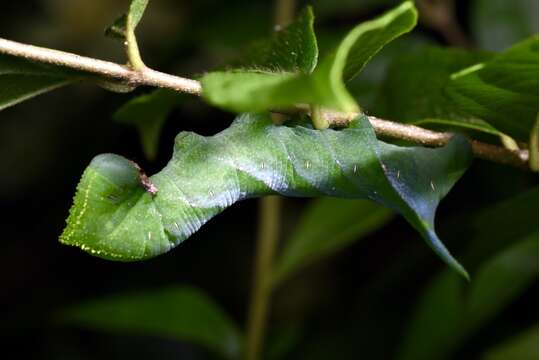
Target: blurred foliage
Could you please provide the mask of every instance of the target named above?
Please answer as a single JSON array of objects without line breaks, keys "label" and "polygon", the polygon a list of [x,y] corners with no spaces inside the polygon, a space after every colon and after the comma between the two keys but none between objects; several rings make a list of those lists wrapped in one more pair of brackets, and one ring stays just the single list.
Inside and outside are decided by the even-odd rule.
[{"label": "blurred foliage", "polygon": [[521,333],[513,336],[508,340],[498,345],[491,349],[484,355],[483,359],[488,360],[503,360],[507,359],[522,360],[531,360],[539,358],[539,346],[537,345],[539,342],[539,326],[535,325],[532,329],[527,329]]},{"label": "blurred foliage", "polygon": [[61,321],[67,323],[101,331],[124,333],[141,333],[147,335],[162,336],[195,343],[205,347],[220,354],[226,358],[238,358],[241,352],[242,340],[239,331],[233,322],[207,295],[196,289],[185,287],[174,287],[145,293],[141,292],[106,298],[105,297],[69,308],[60,314]]},{"label": "blurred foliage", "polygon": [[[539,187],[473,215],[471,222],[475,237],[470,245],[466,263],[472,268],[472,282],[467,285],[451,273],[446,271],[438,275],[425,291],[418,304],[416,312],[405,333],[400,359],[413,359],[450,358],[453,351],[483,327],[539,278],[539,231],[535,214],[539,213]],[[507,223],[507,211],[512,211],[510,227]]]},{"label": "blurred foliage", "polygon": [[146,156],[149,160],[154,160],[157,155],[158,147],[162,129],[167,118],[173,110],[184,102],[185,95],[168,90],[159,89],[147,94],[136,97],[131,100],[118,109],[114,115],[114,120],[125,124],[129,124],[133,126],[137,129],[144,152]]},{"label": "blurred foliage", "polygon": [[392,218],[393,214],[390,210],[368,201],[357,201],[332,198],[322,198],[313,202],[304,212],[294,231],[286,241],[285,246],[278,262],[275,266],[275,280],[277,284],[300,268],[318,259],[329,255],[345,247],[350,243],[357,240],[387,224]]},{"label": "blurred foliage", "polygon": [[498,51],[504,50],[516,43],[529,36],[539,32],[539,19],[536,15],[539,11],[539,3],[535,0],[513,0],[510,5],[505,0],[476,0],[471,2],[472,21],[470,23],[474,36],[480,47],[487,50]]}]

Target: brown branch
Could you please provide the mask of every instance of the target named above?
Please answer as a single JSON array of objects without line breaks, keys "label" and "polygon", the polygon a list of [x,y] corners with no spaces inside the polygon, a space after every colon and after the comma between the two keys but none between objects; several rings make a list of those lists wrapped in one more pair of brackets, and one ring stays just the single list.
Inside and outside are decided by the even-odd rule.
[{"label": "brown branch", "polygon": [[[50,64],[86,72],[110,79],[118,80],[136,86],[143,85],[164,88],[200,96],[202,92],[201,82],[156,71],[145,67],[139,70],[134,70],[127,66],[51,49],[18,43],[0,38],[0,54],[5,54],[23,58],[33,61]],[[400,139],[428,146],[436,147],[445,145],[454,134],[446,132],[438,132],[411,125],[398,123],[373,117],[368,118],[378,136]],[[515,151],[477,141],[471,140],[472,147],[476,157],[503,164],[529,169],[528,162],[528,151],[524,150]],[[329,111],[324,111],[320,114],[329,124],[336,127],[345,126],[359,114],[355,113],[344,113]],[[309,112],[309,108],[298,106],[298,111]],[[275,111],[281,113],[291,113],[287,111]]]},{"label": "brown branch", "polygon": [[[454,134],[450,132],[439,132],[426,129],[413,125],[403,124],[377,118],[373,116],[368,116],[369,121],[373,127],[377,135],[381,137],[395,138],[431,147],[439,147],[447,144]],[[526,150],[513,150],[481,142],[471,139],[470,141],[474,155],[478,158],[516,167],[524,169],[529,169],[529,152]],[[360,114],[346,114],[335,112],[325,112],[324,115],[329,123],[343,126]]]}]

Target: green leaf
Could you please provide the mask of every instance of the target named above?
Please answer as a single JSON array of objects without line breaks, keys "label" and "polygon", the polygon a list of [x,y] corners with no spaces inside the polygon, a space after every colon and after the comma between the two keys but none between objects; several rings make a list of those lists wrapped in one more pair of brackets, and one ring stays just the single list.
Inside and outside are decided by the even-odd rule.
[{"label": "green leaf", "polygon": [[463,284],[461,280],[449,272],[445,271],[436,276],[417,302],[417,308],[410,323],[405,327],[403,343],[396,358],[400,360],[425,360],[435,358],[442,360],[449,357],[459,332],[462,327],[463,314],[462,299],[461,295]]},{"label": "green leaf", "polygon": [[74,306],[65,310],[61,314],[61,320],[66,323],[89,329],[120,334],[137,334],[170,338],[194,343],[202,346],[229,359],[238,359],[242,349],[242,340],[239,330],[232,320],[216,303],[200,290],[189,287],[177,287],[105,297]]},{"label": "green leaf", "polygon": [[501,132],[496,129],[489,124],[482,120],[473,118],[465,119],[432,119],[429,118],[411,122],[411,124],[419,126],[426,127],[436,125],[444,127],[451,128],[468,129],[477,131],[492,135],[499,136],[506,136]]},{"label": "green leaf", "polygon": [[239,117],[230,128],[212,137],[204,137],[191,133],[182,133],[177,136],[173,157],[167,166],[149,180],[142,176],[135,164],[117,155],[107,154],[96,157],[83,174],[61,241],[65,244],[74,245],[103,258],[125,261],[143,260],[167,252],[192,234],[211,218],[239,200],[278,193],[287,196],[328,196],[346,198],[367,198],[383,204],[401,213],[423,236],[436,253],[453,268],[465,275],[464,270],[449,253],[434,232],[434,215],[437,205],[467,168],[472,159],[470,146],[464,138],[456,137],[445,148],[433,149],[414,147],[400,147],[378,141],[366,117],[357,118],[348,129],[319,131],[301,127],[274,126],[268,115],[245,115]]},{"label": "green leaf", "polygon": [[539,35],[519,43],[503,53],[486,62],[477,64],[453,74],[447,88],[447,93],[461,112],[484,120],[496,128],[517,140],[528,141],[530,132],[534,124],[538,110],[539,96]]},{"label": "green leaf", "polygon": [[[297,104],[312,104],[347,112],[354,112],[359,110],[355,101],[345,88],[344,80],[354,77],[372,57],[386,44],[401,35],[412,30],[417,21],[417,12],[412,2],[408,1],[375,20],[362,23],[352,30],[343,40],[332,55],[326,59],[310,74],[290,72],[287,68],[284,72],[261,72],[254,63],[253,69],[247,70],[243,69],[225,72],[213,72],[205,75],[201,80],[205,99],[210,103],[228,110],[238,112],[257,112],[271,109],[291,107]],[[283,42],[277,44],[273,51],[280,54],[293,52],[288,47],[282,48]]]},{"label": "green leaf", "polygon": [[168,115],[183,100],[184,96],[177,92],[162,89],[158,89],[148,94],[137,97],[124,104],[114,115],[114,120],[123,123],[132,125],[137,128],[146,157],[151,160],[155,159],[157,152],[161,131]]},{"label": "green leaf", "polygon": [[399,6],[374,20],[363,23],[354,28],[341,42],[333,56],[327,60],[328,68],[326,69],[328,77],[333,77],[335,73],[340,73],[341,77],[347,81],[357,76],[370,59],[375,55],[388,43],[400,36],[410,31],[416,26],[418,14],[413,2],[407,1]]},{"label": "green leaf", "polygon": [[489,260],[479,269],[476,279],[470,286],[467,302],[467,325],[474,330],[493,318],[496,314],[520,295],[539,278],[539,230],[535,233],[530,235]]},{"label": "green leaf", "polygon": [[322,63],[313,75],[314,82],[319,88],[319,92],[329,99],[336,98],[326,104],[319,104],[346,112],[357,111],[357,105],[346,89],[343,81],[351,80],[359,73],[372,57],[376,54],[388,43],[413,29],[417,23],[417,11],[412,1],[406,1],[399,6],[374,20],[362,23],[349,32],[341,42],[334,53]]},{"label": "green leaf", "polygon": [[150,0],[132,0],[128,12],[120,17],[105,31],[105,35],[111,37],[119,39],[125,43],[129,66],[137,71],[145,68],[145,65],[141,58],[135,33],[136,28],[143,16],[149,1]]},{"label": "green leaf", "polygon": [[[505,308],[539,277],[539,234],[536,215],[539,211],[539,188],[535,188],[525,193],[491,207],[475,215],[472,220],[473,227],[465,233],[477,233],[464,259],[471,269],[474,280],[468,288],[456,275],[446,271],[434,278],[423,294],[409,326],[404,329],[404,340],[401,347],[398,359],[442,359],[447,358]],[[462,219],[458,226],[464,226]]]},{"label": "green leaf", "polygon": [[114,21],[114,23],[105,31],[105,35],[123,40],[124,40],[128,37],[127,34],[128,29],[135,30],[142,18],[149,2],[149,0],[132,0],[127,14],[122,15]]},{"label": "green leaf", "polygon": [[39,95],[58,88],[68,84],[72,81],[63,73],[51,66],[38,65],[22,59],[0,54],[0,111],[4,109]]},{"label": "green leaf", "polygon": [[490,53],[433,47],[428,47],[419,51],[400,56],[390,65],[386,78],[378,96],[377,105],[373,110],[380,116],[391,120],[419,125],[429,125],[433,124],[472,129],[498,135],[499,131],[483,121],[479,119],[459,113],[444,91],[450,80],[450,74],[490,58]]},{"label": "green leaf", "polygon": [[275,73],[252,71],[235,70],[212,72],[204,75],[201,80],[203,96],[208,103],[226,110],[234,112],[259,112],[266,111],[271,108],[276,109],[289,107],[297,103],[308,100],[311,102],[322,103],[325,99],[312,92],[308,89],[309,78],[303,74],[299,75],[288,73]]},{"label": "green leaf", "polygon": [[512,337],[508,340],[496,346],[488,351],[482,358],[485,360],[534,360],[539,358],[539,325],[536,325],[531,328],[524,331]]},{"label": "green leaf", "polygon": [[289,354],[297,345],[302,339],[303,328],[297,324],[293,324],[282,325],[275,328],[269,333],[265,342],[265,356],[262,358],[269,360],[277,360],[286,359]]},{"label": "green leaf", "polygon": [[329,18],[344,14],[355,14],[380,8],[382,6],[394,6],[403,1],[397,0],[362,0],[360,3],[356,0],[343,0],[336,2],[332,0],[313,0],[311,2],[318,13],[323,14]]},{"label": "green leaf", "polygon": [[230,64],[230,68],[257,69],[261,71],[276,72],[311,73],[316,66],[318,58],[318,47],[316,37],[314,31],[314,15],[311,7],[306,7],[300,14],[295,21],[285,28],[274,33],[269,39],[265,39],[254,43],[246,49],[240,58]]},{"label": "green leaf", "polygon": [[[396,58],[400,58],[407,54],[417,51],[431,44],[433,41],[421,33],[413,32],[397,39],[386,46],[375,56],[368,62],[360,74],[347,83],[347,88],[364,110],[371,112],[377,110],[375,102],[386,77],[389,67]],[[330,37],[328,40],[320,39],[321,47],[324,41],[335,43]]]},{"label": "green leaf", "polygon": [[386,224],[393,216],[390,210],[370,202],[358,200],[354,201],[331,198],[324,198],[314,201],[304,213],[301,220],[290,237],[286,240],[283,252],[276,264],[274,271],[275,283],[280,282],[302,267],[308,264],[335,252],[371,233]]}]

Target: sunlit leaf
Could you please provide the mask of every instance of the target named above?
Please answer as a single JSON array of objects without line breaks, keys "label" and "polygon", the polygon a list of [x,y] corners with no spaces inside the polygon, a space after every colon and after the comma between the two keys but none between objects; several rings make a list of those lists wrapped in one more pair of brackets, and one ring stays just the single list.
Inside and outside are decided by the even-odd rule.
[{"label": "sunlit leaf", "polygon": [[[349,32],[334,52],[317,67],[312,74],[299,73],[284,69],[279,72],[261,71],[254,63],[252,70],[241,69],[208,73],[202,78],[203,94],[207,101],[214,105],[236,112],[262,111],[272,109],[290,107],[297,104],[313,104],[347,112],[358,111],[359,107],[344,85],[344,81],[354,77],[377,52],[385,45],[399,36],[412,30],[417,21],[417,12],[412,2],[408,1],[374,20],[362,23]],[[274,51],[278,53],[291,53],[295,47],[280,49],[286,43],[280,42]],[[264,62],[263,67],[268,68]]]},{"label": "sunlit leaf", "polygon": [[378,141],[366,117],[355,119],[349,128],[338,131],[328,129],[320,131],[302,127],[275,126],[267,115],[245,115],[238,118],[231,127],[212,137],[204,137],[191,133],[182,133],[177,136],[173,158],[162,171],[148,179],[141,175],[135,164],[117,155],[107,154],[96,157],[83,174],[65,230],[61,237],[63,243],[77,246],[93,254],[104,258],[125,261],[134,261],[154,257],[170,250],[196,231],[211,218],[239,200],[278,193],[287,196],[328,196],[346,198],[367,198],[383,204],[401,213],[422,235],[435,252],[448,264],[460,273],[466,275],[465,271],[449,253],[434,232],[434,216],[437,205],[467,168],[472,158],[470,146],[464,138],[456,137],[445,147],[437,149],[414,147],[399,147]]},{"label": "sunlit leaf", "polygon": [[231,319],[216,303],[200,290],[189,287],[173,287],[164,289],[111,296],[85,302],[67,309],[60,314],[63,322],[89,329],[125,335],[134,334],[162,337],[190,342],[200,345],[229,359],[237,359],[241,353],[242,347],[242,340],[239,330]]}]

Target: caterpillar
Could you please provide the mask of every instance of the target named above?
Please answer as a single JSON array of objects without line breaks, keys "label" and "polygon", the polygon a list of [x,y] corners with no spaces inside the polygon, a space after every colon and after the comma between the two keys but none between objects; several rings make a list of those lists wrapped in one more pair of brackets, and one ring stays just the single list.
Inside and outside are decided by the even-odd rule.
[{"label": "caterpillar", "polygon": [[211,137],[205,137],[189,132],[182,132],[176,137],[172,159],[160,172],[142,181],[140,167],[119,155],[103,154],[95,157],[82,175],[64,231],[60,238],[61,243],[77,246],[95,256],[122,261],[134,261],[148,259],[169,251],[194,233],[210,219],[237,201],[274,194],[296,197],[310,197],[327,196],[355,199],[364,198],[383,204],[404,216],[443,260],[465,276],[465,270],[451,255],[434,232],[434,215],[439,202],[467,169],[472,159],[471,149],[466,139],[457,135],[444,147],[435,149],[397,146],[379,141],[366,117],[360,116],[344,129],[315,130],[305,126],[274,126],[268,114],[245,114],[239,116],[229,128]]}]

